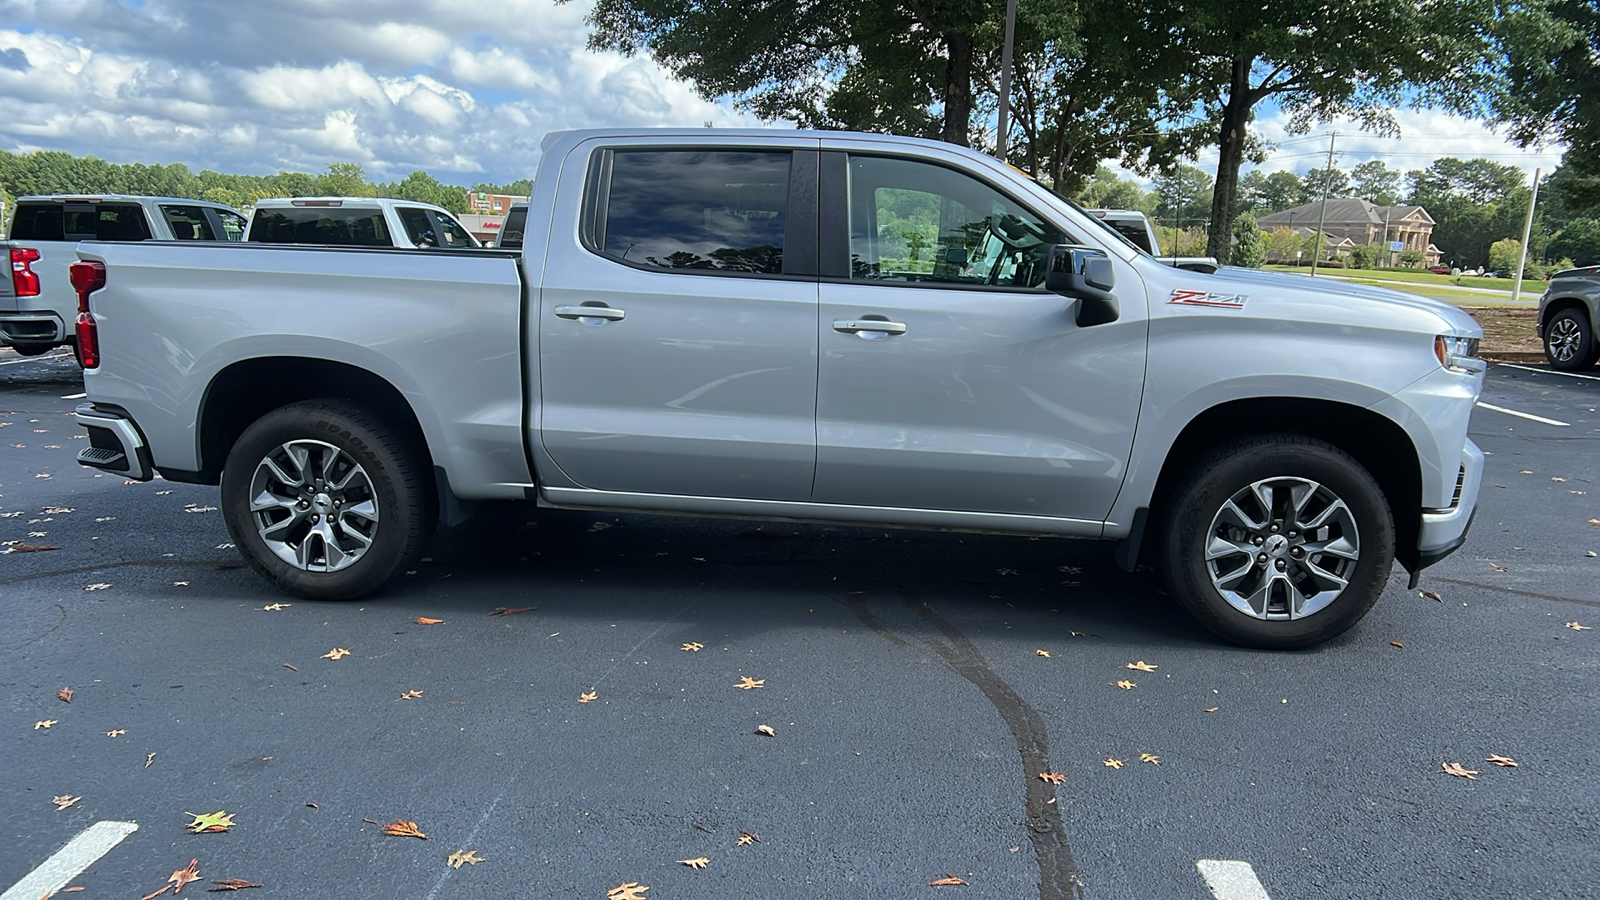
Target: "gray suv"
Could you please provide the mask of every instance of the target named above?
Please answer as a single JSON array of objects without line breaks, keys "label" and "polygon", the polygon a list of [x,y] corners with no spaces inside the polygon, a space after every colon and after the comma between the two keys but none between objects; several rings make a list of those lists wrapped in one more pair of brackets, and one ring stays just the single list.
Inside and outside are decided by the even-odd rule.
[{"label": "gray suv", "polygon": [[1600,265],[1566,270],[1554,275],[1540,301],[1538,320],[1538,332],[1542,340],[1545,354],[1552,368],[1564,371],[1586,370],[1600,360],[1600,341],[1596,341],[1595,326],[1600,320]]}]

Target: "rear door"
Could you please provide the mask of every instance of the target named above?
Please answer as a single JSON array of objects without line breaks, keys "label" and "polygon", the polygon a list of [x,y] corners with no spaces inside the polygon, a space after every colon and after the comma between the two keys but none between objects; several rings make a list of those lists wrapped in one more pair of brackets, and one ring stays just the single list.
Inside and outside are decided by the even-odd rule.
[{"label": "rear door", "polygon": [[562,165],[553,221],[581,224],[554,232],[547,247],[538,313],[541,414],[539,441],[564,474],[583,487],[611,491],[772,500],[809,500],[815,460],[816,333],[815,212],[817,151],[771,140],[738,149],[583,145]]}]

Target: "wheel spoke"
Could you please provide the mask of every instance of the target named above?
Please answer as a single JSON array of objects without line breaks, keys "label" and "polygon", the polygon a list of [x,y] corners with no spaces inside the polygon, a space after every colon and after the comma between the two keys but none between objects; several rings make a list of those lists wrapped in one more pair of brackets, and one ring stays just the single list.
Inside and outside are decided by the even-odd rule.
[{"label": "wheel spoke", "polygon": [[1350,512],[1343,502],[1337,498],[1333,498],[1330,504],[1310,520],[1302,523],[1303,530],[1313,531],[1329,524],[1329,520],[1338,515],[1341,524],[1351,521]]},{"label": "wheel spoke", "polygon": [[1234,542],[1220,536],[1213,535],[1208,544],[1205,559],[1209,562],[1232,555],[1243,554],[1249,559],[1255,552],[1254,546],[1247,542]]},{"label": "wheel spoke", "polygon": [[[1224,505],[1219,515],[1218,522],[1222,524],[1232,524],[1250,531],[1259,531],[1265,528],[1266,520],[1257,521],[1246,514],[1240,506],[1231,498]],[[1231,522],[1226,521],[1223,517],[1232,518]]]},{"label": "wheel spoke", "polygon": [[[1315,482],[1305,481],[1290,487],[1291,506],[1286,516],[1285,526],[1286,530],[1294,530],[1301,526],[1305,513],[1306,506],[1321,487]],[[1316,527],[1309,524],[1302,527]]]},{"label": "wheel spoke", "polygon": [[1304,565],[1305,570],[1314,582],[1318,584],[1322,591],[1328,591],[1341,592],[1348,584],[1347,579],[1343,578],[1318,564],[1308,560]]}]

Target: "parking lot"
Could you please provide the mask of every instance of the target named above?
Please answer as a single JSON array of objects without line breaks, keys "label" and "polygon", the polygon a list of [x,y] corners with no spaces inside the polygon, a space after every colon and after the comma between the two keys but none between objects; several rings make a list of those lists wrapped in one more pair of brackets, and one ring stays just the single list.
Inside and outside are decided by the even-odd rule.
[{"label": "parking lot", "polygon": [[[71,358],[0,357],[0,675],[3,679],[0,900],[37,899],[40,870],[91,897],[145,897],[197,859],[195,892],[225,878],[260,884],[259,897],[600,897],[629,882],[641,897],[859,897],[1112,898],[1594,897],[1600,865],[1600,377],[1494,364],[1471,433],[1490,457],[1469,543],[1409,591],[1398,568],[1377,608],[1351,632],[1309,653],[1253,652],[1218,643],[1166,599],[1155,573],[1119,571],[1107,543],[498,508],[438,537],[425,560],[377,599],[345,604],[303,602],[274,592],[231,549],[213,487],[128,482],[75,465],[83,434],[69,416],[84,388]],[[184,826],[220,811],[232,827],[193,835]],[[383,833],[408,822],[426,839]]]}]

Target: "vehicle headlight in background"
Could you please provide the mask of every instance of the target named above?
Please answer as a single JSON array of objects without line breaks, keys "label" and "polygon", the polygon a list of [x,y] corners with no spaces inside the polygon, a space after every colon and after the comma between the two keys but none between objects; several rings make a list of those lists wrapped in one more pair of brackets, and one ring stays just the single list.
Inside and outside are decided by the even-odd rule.
[{"label": "vehicle headlight in background", "polygon": [[1447,369],[1464,372],[1480,372],[1485,370],[1486,365],[1478,356],[1480,340],[1478,338],[1454,335],[1440,335],[1435,338],[1434,346],[1435,354],[1440,364]]}]

